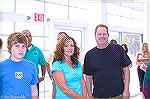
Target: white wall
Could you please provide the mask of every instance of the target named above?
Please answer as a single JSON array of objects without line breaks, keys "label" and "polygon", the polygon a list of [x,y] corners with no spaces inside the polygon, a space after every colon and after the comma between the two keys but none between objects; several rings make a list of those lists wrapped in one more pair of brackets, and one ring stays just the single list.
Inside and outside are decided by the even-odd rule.
[{"label": "white wall", "polygon": [[92,48],[96,46],[95,35],[94,37],[95,32],[95,28],[98,24],[102,23],[102,7],[101,9],[102,3],[101,2],[97,0],[93,1],[92,0],[87,2],[88,10],[87,16],[88,20],[87,23],[88,21],[88,31],[86,35],[88,35],[87,39],[88,41],[88,45],[90,46],[87,46],[87,51]]}]

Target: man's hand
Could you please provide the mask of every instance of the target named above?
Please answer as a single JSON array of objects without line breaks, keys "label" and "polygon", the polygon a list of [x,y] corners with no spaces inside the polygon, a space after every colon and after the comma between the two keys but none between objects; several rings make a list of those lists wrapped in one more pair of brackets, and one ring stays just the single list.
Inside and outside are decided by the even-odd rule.
[{"label": "man's hand", "polygon": [[123,99],[129,99],[130,98],[130,94],[129,90],[124,90],[123,95]]},{"label": "man's hand", "polygon": [[44,77],[40,77],[39,79],[38,77],[38,81],[39,83],[45,79]]}]

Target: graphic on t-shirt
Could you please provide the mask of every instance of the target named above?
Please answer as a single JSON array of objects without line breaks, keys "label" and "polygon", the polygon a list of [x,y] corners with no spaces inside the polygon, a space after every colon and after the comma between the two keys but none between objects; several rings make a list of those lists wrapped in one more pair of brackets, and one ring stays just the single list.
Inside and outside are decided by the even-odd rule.
[{"label": "graphic on t-shirt", "polygon": [[15,72],[15,78],[19,79],[23,78],[23,73],[21,72]]}]

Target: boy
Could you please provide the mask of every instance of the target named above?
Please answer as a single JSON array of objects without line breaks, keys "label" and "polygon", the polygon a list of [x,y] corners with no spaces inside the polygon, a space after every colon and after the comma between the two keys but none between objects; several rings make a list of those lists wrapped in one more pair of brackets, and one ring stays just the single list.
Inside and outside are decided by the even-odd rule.
[{"label": "boy", "polygon": [[26,36],[25,37],[22,33],[16,32],[18,33],[13,33],[8,37],[7,44],[8,51],[11,53],[10,58],[4,61],[0,62],[0,96],[2,99],[9,98],[20,98],[27,99],[32,98],[37,99],[38,97],[37,88],[36,84],[38,83],[38,77],[37,79],[36,69],[33,63],[32,63],[28,61],[23,59],[24,55],[25,55],[28,43]]}]

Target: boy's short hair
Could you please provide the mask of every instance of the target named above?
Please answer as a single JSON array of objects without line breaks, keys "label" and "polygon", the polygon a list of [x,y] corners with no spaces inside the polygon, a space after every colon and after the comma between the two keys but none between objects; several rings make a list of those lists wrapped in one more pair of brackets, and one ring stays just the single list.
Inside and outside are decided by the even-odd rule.
[{"label": "boy's short hair", "polygon": [[12,46],[17,43],[24,43],[26,46],[27,48],[28,43],[27,38],[24,34],[19,32],[15,32],[15,33],[10,34],[7,40],[7,46],[8,50],[11,50]]}]

